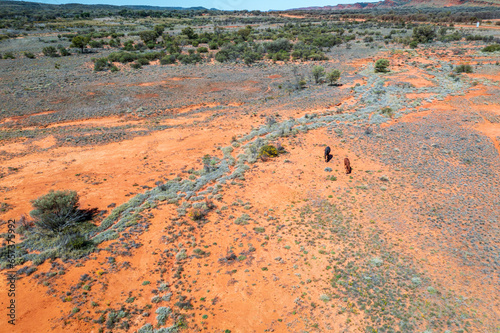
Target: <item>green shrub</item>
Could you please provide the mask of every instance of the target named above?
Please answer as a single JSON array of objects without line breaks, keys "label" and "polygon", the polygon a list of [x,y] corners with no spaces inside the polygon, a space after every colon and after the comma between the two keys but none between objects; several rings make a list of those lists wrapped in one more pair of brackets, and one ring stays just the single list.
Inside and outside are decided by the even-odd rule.
[{"label": "green shrub", "polygon": [[62,47],[58,49],[60,50],[59,51],[61,55],[62,56],[67,56],[71,55],[70,51],[67,49],[63,47]]},{"label": "green shrub", "polygon": [[70,47],[73,47],[80,48],[82,53],[83,53],[85,48],[90,41],[90,37],[85,37],[77,35],[78,36],[73,37],[72,40]]},{"label": "green shrub", "polygon": [[35,55],[33,53],[29,52],[24,52],[25,57],[30,59],[34,59],[35,57]]},{"label": "green shrub", "polygon": [[412,38],[419,43],[427,43],[432,42],[435,37],[436,37],[436,33],[434,27],[429,25],[421,25],[419,26],[414,28]]},{"label": "green shrub", "polygon": [[131,40],[129,40],[125,42],[124,45],[123,49],[126,51],[130,51],[134,50],[134,42]]},{"label": "green shrub", "polygon": [[194,64],[202,61],[203,58],[202,58],[200,54],[198,54],[192,53],[194,54],[184,55],[179,55],[178,60],[183,64]]},{"label": "green shrub", "polygon": [[500,44],[492,44],[487,46],[482,49],[483,52],[493,52],[500,51]]},{"label": "green shrub", "polygon": [[340,77],[341,73],[339,70],[335,69],[328,73],[327,72],[326,78],[330,83],[332,85],[338,81]]},{"label": "green shrub", "polygon": [[287,52],[291,50],[292,46],[293,46],[288,39],[284,38],[280,38],[272,42],[267,42],[263,44],[265,50],[269,53],[277,53],[281,51]]},{"label": "green shrub", "polygon": [[3,57],[3,59],[15,59],[15,57],[12,52],[6,52]]},{"label": "green shrub", "polygon": [[163,52],[149,52],[144,54],[140,57],[145,58],[151,61],[158,59],[159,59],[165,55],[165,53]]},{"label": "green shrub", "polygon": [[92,48],[101,48],[103,45],[102,41],[93,40],[89,42],[89,46]]},{"label": "green shrub", "polygon": [[140,63],[132,63],[131,66],[131,68],[135,69],[139,69],[143,67],[142,66]]},{"label": "green shrub", "polygon": [[250,65],[254,63],[258,60],[260,60],[262,59],[262,55],[259,53],[248,50],[243,54],[243,58],[246,65]]},{"label": "green shrub", "polygon": [[226,62],[230,60],[230,56],[228,50],[224,50],[224,49],[220,51],[215,55],[215,60],[219,62]]},{"label": "green shrub", "polygon": [[108,55],[108,57],[107,57],[110,62],[114,62],[127,63],[135,61],[138,57],[138,55],[134,53],[122,51],[118,52],[114,52]]},{"label": "green shrub", "polygon": [[98,58],[100,59],[95,59],[94,64],[94,71],[102,71],[108,69],[111,65],[107,60],[106,58]]},{"label": "green shrub", "polygon": [[85,212],[79,209],[79,197],[76,191],[71,191],[67,190],[63,191],[55,191],[51,190],[49,193],[31,201],[33,206],[35,209],[30,212],[30,214],[34,219],[35,226],[43,232],[60,233],[67,230],[72,227],[85,220],[86,217]]},{"label": "green shrub", "polygon": [[149,65],[150,63],[150,62],[147,58],[143,57],[138,59],[137,58],[136,62],[141,65],[144,66]]},{"label": "green shrub", "polygon": [[386,72],[390,71],[386,68],[390,65],[389,60],[385,59],[378,59],[375,64],[375,72]]},{"label": "green shrub", "polygon": [[120,41],[117,39],[111,39],[109,42],[109,46],[112,47],[119,47],[120,45]]},{"label": "green shrub", "polygon": [[324,67],[320,66],[314,66],[312,70],[312,73],[316,83],[317,85],[320,81],[320,78],[324,76],[325,75],[325,71]]},{"label": "green shrub", "polygon": [[67,237],[66,238],[62,240],[62,243],[67,250],[81,250],[92,246],[93,242],[89,240],[84,236],[79,233],[74,233],[76,234],[67,235]]},{"label": "green shrub", "polygon": [[47,46],[49,47],[44,47],[42,51],[43,52],[45,56],[54,57],[58,57],[59,55],[56,48],[53,46]]},{"label": "green shrub", "polygon": [[198,53],[208,53],[208,49],[205,47],[199,47],[197,50]]},{"label": "green shrub", "polygon": [[467,64],[463,64],[459,65],[453,70],[457,73],[472,73],[473,71],[471,66]]},{"label": "green shrub", "polygon": [[389,107],[385,107],[380,110],[380,113],[391,118],[393,117],[394,113],[393,109]]},{"label": "green shrub", "polygon": [[209,43],[209,47],[211,50],[215,50],[219,48],[218,43],[213,41]]},{"label": "green shrub", "polygon": [[194,221],[198,221],[203,220],[208,212],[208,211],[199,208],[195,208],[189,213],[189,217]]},{"label": "green shrub", "polygon": [[165,65],[170,64],[174,64],[176,61],[177,60],[175,55],[168,55],[160,59],[160,64]]},{"label": "green shrub", "polygon": [[139,34],[139,36],[143,42],[147,44],[151,42],[156,44],[156,40],[159,36],[157,32],[158,31],[151,30],[147,30],[149,31],[141,31]]},{"label": "green shrub", "polygon": [[261,146],[258,157],[266,156],[267,157],[274,157],[278,156],[278,151],[275,146],[271,145],[266,145],[262,147]]},{"label": "green shrub", "polygon": [[289,52],[282,50],[281,51],[274,53],[270,53],[268,54],[268,58],[273,60],[274,62],[279,61],[287,61],[290,59],[290,55]]}]

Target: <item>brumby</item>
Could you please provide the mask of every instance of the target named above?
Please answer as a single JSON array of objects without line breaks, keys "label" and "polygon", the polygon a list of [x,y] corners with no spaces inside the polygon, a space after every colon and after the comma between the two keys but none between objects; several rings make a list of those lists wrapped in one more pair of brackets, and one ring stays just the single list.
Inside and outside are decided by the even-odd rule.
[{"label": "brumby", "polygon": [[331,160],[332,155],[330,155],[331,150],[329,146],[328,145],[325,149],[324,154],[325,162],[329,162],[330,158]]},{"label": "brumby", "polygon": [[346,174],[350,174],[352,170],[351,165],[350,167],[350,162],[348,158],[345,158],[344,160],[344,164],[346,172]]}]

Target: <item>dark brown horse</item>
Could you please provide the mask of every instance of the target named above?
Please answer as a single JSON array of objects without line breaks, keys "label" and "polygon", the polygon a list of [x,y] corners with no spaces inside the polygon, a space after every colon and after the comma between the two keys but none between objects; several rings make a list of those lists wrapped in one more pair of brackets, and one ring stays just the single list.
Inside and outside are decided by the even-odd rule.
[{"label": "dark brown horse", "polygon": [[331,159],[331,155],[330,154],[331,150],[329,146],[328,145],[325,149],[324,154],[325,162],[327,162]]}]

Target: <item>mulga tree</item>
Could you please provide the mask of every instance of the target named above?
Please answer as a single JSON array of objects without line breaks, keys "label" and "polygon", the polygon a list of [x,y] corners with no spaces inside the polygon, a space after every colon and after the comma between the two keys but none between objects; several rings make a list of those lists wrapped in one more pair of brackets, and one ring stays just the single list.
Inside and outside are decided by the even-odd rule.
[{"label": "mulga tree", "polygon": [[80,48],[82,53],[84,53],[84,50],[90,41],[90,37],[78,35],[74,37],[73,36],[71,47],[73,47]]},{"label": "mulga tree", "polygon": [[324,67],[320,66],[314,66],[312,70],[312,73],[315,80],[316,84],[320,82],[321,77],[323,77],[325,73],[325,71]]}]

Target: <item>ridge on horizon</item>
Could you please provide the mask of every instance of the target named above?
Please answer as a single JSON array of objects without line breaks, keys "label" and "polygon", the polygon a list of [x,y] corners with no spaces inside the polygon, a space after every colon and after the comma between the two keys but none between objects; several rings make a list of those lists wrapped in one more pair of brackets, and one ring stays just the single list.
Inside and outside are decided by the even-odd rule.
[{"label": "ridge on horizon", "polygon": [[385,9],[405,7],[405,8],[410,7],[433,7],[437,8],[458,7],[481,7],[500,6],[500,0],[381,0],[377,2],[359,2],[351,4],[342,4],[322,6],[315,6],[295,8],[288,9],[291,11],[302,10],[340,10],[353,9],[357,10],[362,9],[371,9],[376,8]]}]

